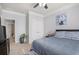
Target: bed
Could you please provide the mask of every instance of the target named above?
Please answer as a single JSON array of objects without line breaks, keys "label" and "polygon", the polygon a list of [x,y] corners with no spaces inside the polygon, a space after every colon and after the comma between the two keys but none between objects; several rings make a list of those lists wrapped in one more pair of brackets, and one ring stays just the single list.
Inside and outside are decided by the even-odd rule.
[{"label": "bed", "polygon": [[[79,34],[79,31],[57,31],[57,34],[56,35],[58,35],[58,36],[53,36],[53,37],[41,38],[41,39],[35,40],[33,41],[33,43],[32,43],[32,48],[31,48],[31,51],[33,51],[36,52],[38,55],[79,55],[79,38],[78,37],[79,37],[78,33]],[[74,34],[72,35],[72,33]],[[71,32],[71,35],[70,35]],[[58,33],[59,33],[59,34]],[[61,34],[60,33],[61,33]],[[60,35],[59,35],[60,34]],[[59,36],[59,37],[58,37]],[[69,36],[70,36],[70,37]]]}]

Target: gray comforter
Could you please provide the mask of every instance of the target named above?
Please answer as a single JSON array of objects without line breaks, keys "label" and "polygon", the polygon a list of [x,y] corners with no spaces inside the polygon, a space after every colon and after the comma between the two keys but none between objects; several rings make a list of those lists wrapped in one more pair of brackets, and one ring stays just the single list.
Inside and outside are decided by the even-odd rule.
[{"label": "gray comforter", "polygon": [[33,41],[32,46],[32,50],[36,52],[37,54],[42,55],[74,55],[79,54],[79,40],[71,40],[64,38],[48,37],[50,38],[44,38]]}]

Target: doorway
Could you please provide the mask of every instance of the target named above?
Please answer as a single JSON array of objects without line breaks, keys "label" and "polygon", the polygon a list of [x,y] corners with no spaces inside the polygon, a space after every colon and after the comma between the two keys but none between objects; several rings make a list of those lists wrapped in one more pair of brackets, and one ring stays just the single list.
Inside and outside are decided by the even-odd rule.
[{"label": "doorway", "polygon": [[10,43],[15,43],[15,20],[5,20],[6,32],[6,38],[10,39]]}]

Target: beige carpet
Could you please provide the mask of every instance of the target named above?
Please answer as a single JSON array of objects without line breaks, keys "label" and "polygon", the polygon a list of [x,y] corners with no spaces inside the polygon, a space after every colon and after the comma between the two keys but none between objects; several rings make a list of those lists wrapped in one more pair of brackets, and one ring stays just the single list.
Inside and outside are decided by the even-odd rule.
[{"label": "beige carpet", "polygon": [[22,44],[19,43],[15,44],[15,43],[10,41],[10,55],[23,55],[30,50],[31,46],[31,44],[24,43]]}]

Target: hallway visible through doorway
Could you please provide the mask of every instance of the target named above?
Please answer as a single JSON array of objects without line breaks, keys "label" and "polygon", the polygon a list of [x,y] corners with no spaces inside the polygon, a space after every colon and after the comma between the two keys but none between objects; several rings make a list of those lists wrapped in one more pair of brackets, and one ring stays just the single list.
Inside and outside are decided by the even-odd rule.
[{"label": "hallway visible through doorway", "polygon": [[15,42],[15,20],[5,20],[6,32],[6,37],[10,39],[10,42]]}]

